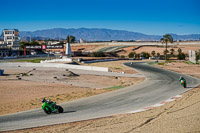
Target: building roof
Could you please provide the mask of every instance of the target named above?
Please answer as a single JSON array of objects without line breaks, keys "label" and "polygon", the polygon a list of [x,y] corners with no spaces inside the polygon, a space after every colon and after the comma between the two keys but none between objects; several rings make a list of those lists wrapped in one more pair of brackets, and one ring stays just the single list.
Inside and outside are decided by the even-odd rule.
[{"label": "building roof", "polygon": [[17,29],[3,29],[5,30],[9,30],[14,31],[12,30],[17,31],[19,32],[19,30]]}]

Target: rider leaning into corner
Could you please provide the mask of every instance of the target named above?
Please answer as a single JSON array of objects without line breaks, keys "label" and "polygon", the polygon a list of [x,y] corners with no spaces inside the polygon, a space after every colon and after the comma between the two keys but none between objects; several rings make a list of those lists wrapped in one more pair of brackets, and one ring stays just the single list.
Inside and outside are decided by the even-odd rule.
[{"label": "rider leaning into corner", "polygon": [[182,81],[180,80],[187,81],[181,76],[180,76],[179,81]]},{"label": "rider leaning into corner", "polygon": [[182,86],[183,85],[185,89],[186,87],[186,81],[181,75],[179,79],[179,80]]},{"label": "rider leaning into corner", "polygon": [[53,111],[53,106],[55,106],[55,103],[49,100],[47,100],[44,98],[43,97],[42,103],[46,103],[45,102],[52,105],[50,107]]}]

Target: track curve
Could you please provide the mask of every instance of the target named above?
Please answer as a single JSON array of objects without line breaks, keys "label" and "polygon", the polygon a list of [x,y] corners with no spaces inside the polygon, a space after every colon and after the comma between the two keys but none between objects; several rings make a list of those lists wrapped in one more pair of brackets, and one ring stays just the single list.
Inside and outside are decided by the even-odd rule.
[{"label": "track curve", "polygon": [[200,80],[196,78],[190,77],[192,76],[183,75],[186,79],[188,84],[188,88],[183,88],[179,83],[178,79],[180,75],[178,73],[165,70],[148,65],[145,63],[126,63],[124,64],[135,69],[146,76],[146,80],[142,83],[134,86],[130,86],[123,89],[118,90],[107,93],[78,100],[66,103],[61,104],[64,109],[64,113],[58,114],[46,115],[41,109],[37,109],[29,111],[3,116],[0,117],[0,131],[4,131],[20,129],[42,126],[49,125],[71,122],[91,119],[109,116],[119,114],[125,113],[143,108],[160,102],[182,93],[186,91],[195,87],[200,84]]}]

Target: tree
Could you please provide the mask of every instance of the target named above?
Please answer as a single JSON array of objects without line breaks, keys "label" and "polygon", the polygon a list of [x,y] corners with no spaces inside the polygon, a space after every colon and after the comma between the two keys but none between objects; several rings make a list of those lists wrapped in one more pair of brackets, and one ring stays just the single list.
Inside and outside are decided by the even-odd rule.
[{"label": "tree", "polygon": [[182,49],[179,48],[178,51],[179,55],[180,54],[182,53]]},{"label": "tree", "polygon": [[165,56],[168,52],[169,54],[169,51],[165,49],[163,52]]},{"label": "tree", "polygon": [[124,59],[126,57],[123,55],[121,55],[120,58]]},{"label": "tree", "polygon": [[20,48],[23,50],[26,45],[30,45],[29,44],[28,42],[20,42]]},{"label": "tree", "polygon": [[130,58],[134,58],[134,57],[136,53],[134,52],[130,52],[132,53],[129,53],[128,57]]},{"label": "tree", "polygon": [[34,41],[30,42],[30,45],[35,46],[36,45],[40,45],[38,42]]},{"label": "tree", "polygon": [[94,52],[90,55],[93,57],[105,57],[105,56],[104,52]]},{"label": "tree", "polygon": [[179,53],[178,55],[178,59],[181,60],[185,60],[186,55],[183,53]]},{"label": "tree", "polygon": [[199,59],[200,61],[200,51],[198,52],[196,52],[196,61],[198,62]]},{"label": "tree", "polygon": [[166,34],[162,36],[164,37],[160,39],[161,42],[166,44],[165,46],[165,50],[166,52],[164,52],[165,54],[165,63],[167,60],[167,53],[168,49],[167,51],[167,45],[169,43],[173,43],[173,39],[171,35],[170,34]]},{"label": "tree", "polygon": [[178,59],[181,60],[185,60],[186,55],[181,51],[183,50],[179,48],[178,51]]},{"label": "tree", "polygon": [[174,49],[172,49],[174,48],[170,49],[171,53],[172,56],[174,53]]},{"label": "tree", "polygon": [[141,55],[141,57],[145,57],[147,60],[150,56],[151,55],[147,52],[142,52]]},{"label": "tree", "polygon": [[74,36],[67,36],[66,40],[67,40],[68,43],[74,43],[76,39],[75,38]]},{"label": "tree", "polygon": [[160,55],[159,51],[157,54],[157,57],[161,56]]},{"label": "tree", "polygon": [[154,57],[156,53],[155,53],[154,49],[151,53],[153,57]]}]

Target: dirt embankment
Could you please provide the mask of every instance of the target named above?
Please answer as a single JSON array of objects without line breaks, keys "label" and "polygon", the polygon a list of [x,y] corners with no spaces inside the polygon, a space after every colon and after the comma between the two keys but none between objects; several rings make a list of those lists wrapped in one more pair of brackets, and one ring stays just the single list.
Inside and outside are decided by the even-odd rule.
[{"label": "dirt embankment", "polygon": [[[14,131],[15,132],[41,132],[45,133],[50,132],[65,132],[76,133],[78,132],[83,133],[87,132],[88,133],[108,133],[112,132],[123,133],[141,132],[142,133],[146,132],[161,133],[159,132],[165,133],[169,133],[173,132],[180,133],[186,133],[190,132],[195,133],[200,133],[200,86],[193,89],[183,94],[181,98],[175,100],[175,101],[168,103],[163,106],[159,107],[146,111],[133,114],[124,114],[110,117],[91,120],[64,124],[35,128],[31,129]],[[183,67],[179,70],[178,68],[186,64],[183,62],[174,62],[173,69],[181,73],[184,72],[188,72],[188,67]],[[189,74],[196,76],[196,71],[200,71],[200,67],[197,65],[188,65],[196,69]],[[168,69],[169,66],[173,66],[169,64],[161,67]]]}]

